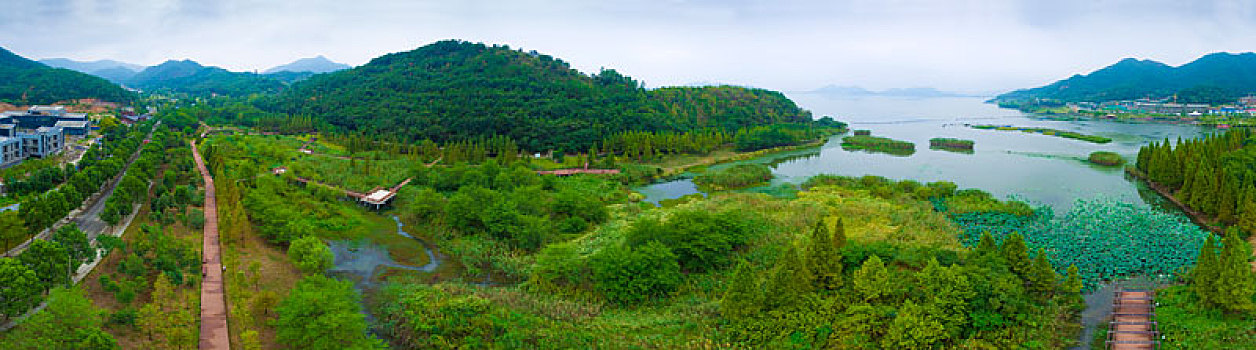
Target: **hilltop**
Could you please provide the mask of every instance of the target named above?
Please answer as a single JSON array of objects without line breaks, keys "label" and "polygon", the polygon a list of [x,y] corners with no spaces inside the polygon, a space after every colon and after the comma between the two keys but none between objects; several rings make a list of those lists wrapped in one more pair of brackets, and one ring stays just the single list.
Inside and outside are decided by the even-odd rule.
[{"label": "hilltop", "polygon": [[995,99],[1004,102],[1029,101],[1037,99],[1047,99],[1071,102],[1084,101],[1097,102],[1146,98],[1159,98],[1177,96],[1180,102],[1197,103],[1228,103],[1244,95],[1256,92],[1256,54],[1248,52],[1239,54],[1223,53],[1213,53],[1181,66],[1173,67],[1156,61],[1128,58],[1086,75],[1076,75],[1042,87],[1020,90],[1000,95]]},{"label": "hilltop", "polygon": [[315,116],[330,124],[352,130],[372,130],[409,139],[460,140],[499,135],[509,136],[526,149],[582,149],[612,133],[630,130],[657,131],[681,131],[705,128],[734,129],[778,123],[807,123],[812,117],[779,92],[731,86],[645,89],[642,83],[608,68],[590,76],[571,68],[568,63],[545,54],[515,50],[508,47],[450,40],[433,43],[414,50],[384,55],[356,68],[314,76],[293,85],[267,107],[273,111]]},{"label": "hilltop", "polygon": [[297,72],[326,73],[351,68],[350,65],[334,62],[321,55],[311,58],[302,58],[290,63],[271,68],[264,71],[265,74],[269,74],[283,72]]},{"label": "hilltop", "polygon": [[204,66],[192,60],[169,60],[159,65],[146,68],[124,82],[128,86],[144,90],[156,90],[197,95],[217,94],[222,95],[247,95],[257,93],[271,93],[279,91],[285,87],[284,83],[276,79],[252,73],[232,72],[218,67]]},{"label": "hilltop", "polygon": [[97,76],[111,81],[115,83],[121,83],[133,76],[145,67],[141,65],[112,60],[80,61],[64,58],[49,58],[39,60],[39,62],[52,67],[68,69]]},{"label": "hilltop", "polygon": [[96,98],[108,101],[127,102],[134,100],[135,95],[104,79],[68,69],[53,68],[41,63],[24,58],[0,47],[0,101],[21,105],[26,104],[48,104],[65,100],[84,98]]}]

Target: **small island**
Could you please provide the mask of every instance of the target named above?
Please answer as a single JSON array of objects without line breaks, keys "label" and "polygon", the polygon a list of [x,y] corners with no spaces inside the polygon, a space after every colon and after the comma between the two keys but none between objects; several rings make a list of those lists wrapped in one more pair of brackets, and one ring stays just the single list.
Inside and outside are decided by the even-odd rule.
[{"label": "small island", "polygon": [[1025,127],[990,125],[969,125],[970,128],[985,130],[1018,131],[1029,133],[1037,133],[1050,136],[1054,136],[1102,144],[1108,143],[1112,141],[1110,138],[1094,135],[1089,135],[1068,131],[1047,128]]},{"label": "small island", "polygon": [[947,138],[932,138],[930,141],[930,148],[934,149],[968,153],[972,153],[974,149],[974,141],[961,139]]},{"label": "small island", "polygon": [[1088,158],[1089,162],[1097,165],[1108,166],[1117,166],[1122,165],[1126,162],[1119,154],[1107,151],[1097,151],[1091,153]]},{"label": "small island", "polygon": [[861,150],[891,154],[891,155],[908,156],[915,153],[915,145],[914,143],[881,137],[862,135],[844,137],[841,144],[843,149],[848,150]]},{"label": "small island", "polygon": [[699,175],[692,181],[704,190],[711,191],[728,190],[745,188],[765,184],[773,178],[773,174],[768,166],[760,164],[739,164],[726,168],[712,171]]}]

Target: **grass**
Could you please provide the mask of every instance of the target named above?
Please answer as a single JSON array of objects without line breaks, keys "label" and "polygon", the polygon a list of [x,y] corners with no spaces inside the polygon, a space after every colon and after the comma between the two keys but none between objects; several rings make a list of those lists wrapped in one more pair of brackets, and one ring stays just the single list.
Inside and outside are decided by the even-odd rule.
[{"label": "grass", "polygon": [[1040,134],[1084,141],[1101,144],[1109,143],[1113,140],[1104,136],[1082,134],[1074,132],[1047,128],[1024,127],[989,125],[970,125],[971,128],[985,130],[1014,131],[1019,131],[1027,133],[1036,133]]},{"label": "grass", "polygon": [[1097,165],[1108,166],[1119,166],[1124,164],[1125,160],[1117,153],[1105,151],[1097,151],[1091,153],[1088,158],[1089,162]]},{"label": "grass", "polygon": [[773,177],[771,170],[768,166],[759,164],[739,164],[727,168],[710,171],[695,177],[693,181],[697,184],[709,190],[726,190],[750,187],[763,184],[771,180]]},{"label": "grass", "polygon": [[1187,286],[1179,285],[1160,290],[1157,294],[1156,320],[1163,337],[1162,349],[1256,349],[1256,315],[1225,315],[1221,311],[1201,306],[1198,298]]},{"label": "grass", "polygon": [[850,150],[862,150],[903,156],[907,156],[915,153],[915,147],[914,143],[881,137],[861,135],[843,137],[841,145],[843,149]]}]

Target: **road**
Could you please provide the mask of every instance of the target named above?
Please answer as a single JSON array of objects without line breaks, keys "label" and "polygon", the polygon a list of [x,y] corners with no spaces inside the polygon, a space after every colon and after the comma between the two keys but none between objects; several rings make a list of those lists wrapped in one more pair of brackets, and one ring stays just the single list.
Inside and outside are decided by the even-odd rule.
[{"label": "road", "polygon": [[196,165],[203,178],[205,186],[204,212],[205,220],[203,235],[203,263],[202,270],[204,274],[201,285],[201,313],[199,349],[230,349],[224,286],[220,244],[217,226],[216,191],[213,180],[208,171],[204,161],[194,142],[188,142],[192,148]]}]

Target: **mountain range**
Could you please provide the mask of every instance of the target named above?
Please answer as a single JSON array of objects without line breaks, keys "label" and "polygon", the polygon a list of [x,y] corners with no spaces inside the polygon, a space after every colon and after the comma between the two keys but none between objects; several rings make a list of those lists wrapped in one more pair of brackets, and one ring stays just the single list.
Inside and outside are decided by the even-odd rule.
[{"label": "mountain range", "polygon": [[1217,53],[1209,54],[1184,65],[1173,67],[1156,61],[1127,58],[1086,75],[1077,75],[1040,87],[1014,91],[997,96],[995,100],[1005,102],[1029,101],[1044,99],[1064,101],[1089,101],[1096,102],[1145,98],[1177,97],[1180,102],[1223,103],[1233,102],[1238,97],[1256,92],[1256,54],[1250,53]]},{"label": "mountain range", "polygon": [[40,104],[48,104],[65,100],[85,98],[97,98],[108,101],[121,102],[133,101],[137,96],[102,78],[63,68],[55,68],[17,55],[0,47],[0,101],[17,105]]}]

